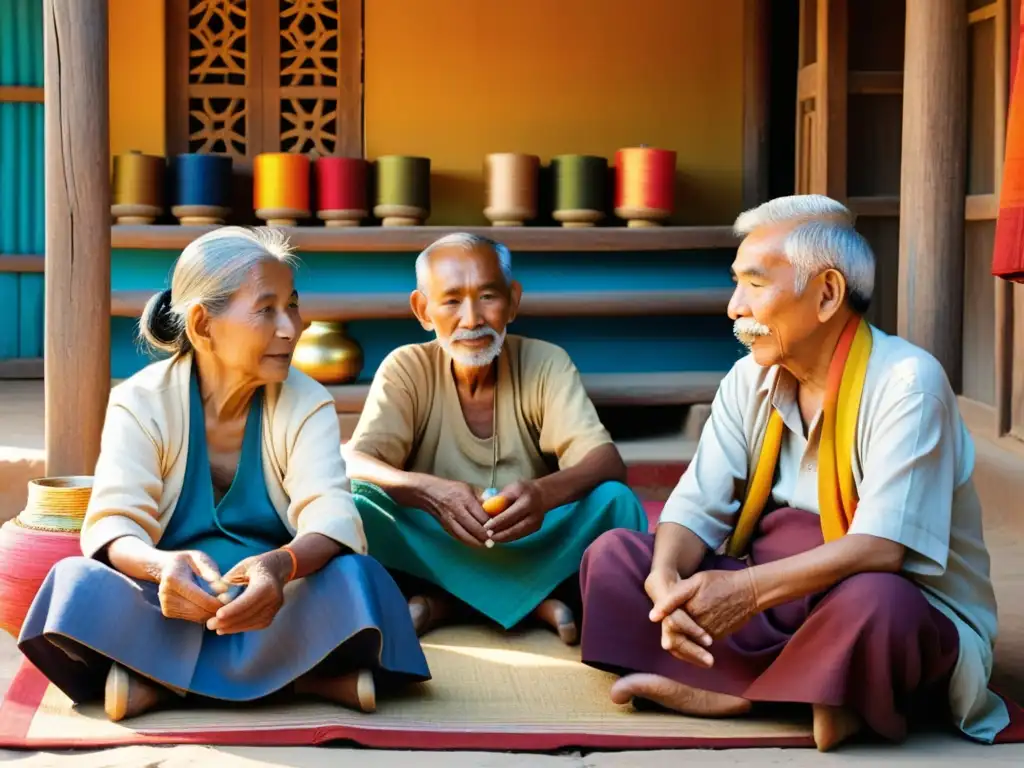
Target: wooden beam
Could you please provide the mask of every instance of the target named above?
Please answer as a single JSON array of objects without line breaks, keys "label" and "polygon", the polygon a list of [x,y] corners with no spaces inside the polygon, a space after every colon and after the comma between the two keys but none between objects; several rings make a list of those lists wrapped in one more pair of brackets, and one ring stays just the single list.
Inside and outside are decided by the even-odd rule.
[{"label": "wooden beam", "polygon": [[900,95],[903,91],[903,71],[850,71],[848,77],[848,87],[850,95]]},{"label": "wooden beam", "polygon": [[43,103],[44,99],[44,88],[27,86],[0,86],[0,102],[15,103]]},{"label": "wooden beam", "polygon": [[943,364],[955,391],[960,387],[962,352],[964,236],[964,204],[966,179],[967,19],[962,0],[907,0],[901,177],[898,334],[932,353]]},{"label": "wooden beam", "polygon": [[[695,315],[724,314],[732,293],[732,288],[711,288],[656,291],[607,291],[531,292],[524,295],[520,309],[520,316],[564,317],[575,316],[591,317],[663,315]],[[409,302],[409,293],[391,293],[302,293],[300,300],[301,314],[304,321],[347,321],[363,319],[413,318]],[[143,291],[113,291],[110,310],[114,316],[139,318],[152,293]]]},{"label": "wooden beam", "polygon": [[[624,227],[599,227],[579,229],[556,227],[386,227],[331,228],[320,226],[284,227],[296,249],[308,251],[333,252],[418,252],[443,235],[461,231],[480,234],[500,241],[514,251],[549,251],[568,252],[730,249],[739,245],[729,226],[628,228]],[[113,248],[181,250],[190,242],[214,227],[187,227],[172,225],[114,225],[110,231]]]},{"label": "wooden beam", "polygon": [[[1013,284],[1000,278],[993,278],[995,283],[994,372],[995,406],[994,425],[997,437],[1005,436],[1011,429],[1011,405],[1013,381]],[[994,194],[997,199],[997,213],[1004,169],[1005,144],[1009,95],[1009,74],[1010,66],[1009,39],[1010,11],[1007,0],[999,0],[996,4],[994,66],[995,109],[994,123],[995,137],[993,149],[995,190]]]},{"label": "wooden beam", "polygon": [[[603,406],[644,405],[677,405],[712,402],[725,372],[690,372],[668,372],[621,374],[583,374],[581,378],[588,394],[595,404]],[[335,399],[336,410],[340,413],[359,413],[362,409],[370,387],[368,383],[353,384],[327,387]]]},{"label": "wooden beam", "polygon": [[973,25],[987,20],[996,18],[998,9],[998,3],[994,2],[968,13],[967,21],[968,25]]},{"label": "wooden beam", "polygon": [[45,300],[45,437],[47,474],[54,475],[92,475],[97,460],[110,385],[110,324],[103,319],[110,315],[110,242],[108,16],[107,0],[42,0],[44,26],[46,263]]},{"label": "wooden beam", "polygon": [[797,76],[797,101],[804,101],[816,98],[818,87],[818,72],[819,66],[816,61],[799,69]]},{"label": "wooden beam", "polygon": [[816,141],[813,147],[815,179],[812,191],[843,201],[847,195],[847,164],[848,36],[848,0],[818,0],[817,50],[819,62],[817,100]]},{"label": "wooden beam", "polygon": [[0,254],[0,273],[41,273],[45,271],[45,257],[40,255],[10,255]]},{"label": "wooden beam", "polygon": [[42,358],[13,358],[0,360],[0,380],[43,379],[44,373],[44,363]]},{"label": "wooden beam", "polygon": [[769,38],[770,28],[769,0],[744,0],[744,82],[743,119],[744,123],[743,176],[743,203],[745,208],[750,208],[768,200],[768,112],[770,84]]},{"label": "wooden beam", "polygon": [[999,204],[999,198],[998,194],[972,194],[966,196],[965,200],[964,213],[965,220],[970,221],[994,221],[998,218]]},{"label": "wooden beam", "polygon": [[335,152],[340,155],[354,157],[365,157],[364,124],[364,96],[363,69],[364,43],[364,21],[363,0],[341,0],[338,5],[339,11],[339,42],[337,116],[337,141]]}]

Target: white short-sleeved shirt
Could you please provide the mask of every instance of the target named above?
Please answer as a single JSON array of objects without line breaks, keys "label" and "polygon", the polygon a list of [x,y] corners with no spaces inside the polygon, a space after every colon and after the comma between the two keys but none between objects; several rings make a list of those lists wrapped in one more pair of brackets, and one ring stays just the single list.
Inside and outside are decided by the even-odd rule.
[{"label": "white short-sleeved shirt", "polygon": [[[901,543],[907,549],[903,572],[919,586],[930,603],[953,621],[958,630],[960,649],[949,692],[952,711],[962,732],[978,740],[990,742],[1010,721],[1003,701],[988,689],[997,627],[997,610],[990,574],[990,559],[983,537],[981,506],[973,484],[974,446],[943,368],[930,354],[902,339],[872,328],[873,343],[859,412],[853,468],[859,502],[849,533],[869,534]],[[724,544],[736,524],[748,477],[756,463],[772,406],[780,412],[785,428],[772,494],[774,503],[818,513],[818,449],[820,438],[820,412],[805,434],[798,404],[796,379],[780,367],[762,368],[748,355],[735,364],[720,386],[691,464],[666,503],[660,522],[678,523],[690,529],[715,551]]]}]

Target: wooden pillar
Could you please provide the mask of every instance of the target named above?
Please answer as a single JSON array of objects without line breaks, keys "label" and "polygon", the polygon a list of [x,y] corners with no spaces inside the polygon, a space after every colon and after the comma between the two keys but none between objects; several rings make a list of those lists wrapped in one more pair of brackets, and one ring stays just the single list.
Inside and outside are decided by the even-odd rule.
[{"label": "wooden pillar", "polygon": [[99,451],[100,438],[110,386],[110,224],[108,31],[107,0],[43,0],[45,85],[45,191],[46,213],[45,351],[44,358],[46,471],[49,475],[92,474]]},{"label": "wooden pillar", "polygon": [[963,0],[907,0],[901,172],[898,333],[933,354],[943,365],[955,389],[959,389],[961,372],[964,242],[964,208],[966,167],[967,15]]}]

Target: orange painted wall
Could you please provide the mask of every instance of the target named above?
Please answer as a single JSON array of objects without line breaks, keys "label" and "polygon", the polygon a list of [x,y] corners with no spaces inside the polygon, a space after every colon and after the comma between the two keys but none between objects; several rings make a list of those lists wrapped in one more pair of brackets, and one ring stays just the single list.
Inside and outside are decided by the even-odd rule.
[{"label": "orange painted wall", "polygon": [[111,156],[137,149],[146,153],[162,155],[165,149],[164,22],[164,0],[108,0]]},{"label": "orange painted wall", "polygon": [[678,150],[677,224],[731,223],[742,203],[742,0],[516,0],[507,3],[488,0],[374,0],[365,4],[365,116],[367,156],[410,154],[431,157],[434,170],[430,224],[484,224],[483,156],[490,152],[530,152],[546,160],[560,153],[591,153],[613,158],[617,148],[642,144]]},{"label": "orange painted wall", "polygon": [[[592,153],[613,159],[616,149],[645,143],[678,151],[677,211],[674,224],[730,223],[742,205],[742,0],[648,0],[630,5],[619,0],[517,0],[513,3],[469,0],[373,0],[365,6],[365,118],[367,155],[416,154],[431,157],[434,170],[430,224],[484,224],[483,156],[492,151],[522,151],[540,155],[544,162],[559,153]],[[109,0],[111,155],[135,149],[160,155],[165,152],[164,0]]]}]

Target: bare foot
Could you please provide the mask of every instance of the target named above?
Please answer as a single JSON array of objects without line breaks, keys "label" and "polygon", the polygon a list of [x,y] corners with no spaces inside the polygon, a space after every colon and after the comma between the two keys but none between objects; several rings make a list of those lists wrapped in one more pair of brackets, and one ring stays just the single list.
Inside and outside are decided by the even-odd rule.
[{"label": "bare foot", "polygon": [[417,636],[421,636],[445,623],[452,615],[454,608],[451,600],[435,595],[416,595],[408,601],[409,610]]},{"label": "bare foot", "polygon": [[572,611],[566,604],[557,599],[550,598],[543,601],[534,611],[534,616],[554,629],[565,644],[574,646],[578,641],[578,632]]},{"label": "bare foot", "polygon": [[341,676],[328,678],[308,675],[296,681],[295,688],[296,692],[302,694],[310,694],[358,711],[373,713],[376,708],[375,686],[372,673],[367,669]]},{"label": "bare foot", "polygon": [[854,712],[844,707],[837,707],[822,705],[813,705],[813,737],[818,750],[822,752],[830,751],[862,730],[864,721]]},{"label": "bare foot", "polygon": [[610,694],[613,702],[622,705],[635,698],[649,700],[661,706],[686,715],[706,717],[728,717],[747,713],[751,707],[751,702],[739,697],[694,688],[654,674],[633,674],[621,678],[612,686]]},{"label": "bare foot", "polygon": [[170,692],[153,683],[143,680],[116,663],[110,667],[105,684],[104,708],[109,720],[116,722],[141,715],[171,698]]}]

